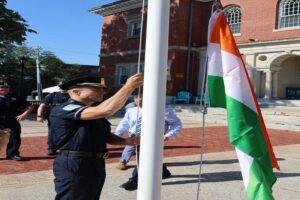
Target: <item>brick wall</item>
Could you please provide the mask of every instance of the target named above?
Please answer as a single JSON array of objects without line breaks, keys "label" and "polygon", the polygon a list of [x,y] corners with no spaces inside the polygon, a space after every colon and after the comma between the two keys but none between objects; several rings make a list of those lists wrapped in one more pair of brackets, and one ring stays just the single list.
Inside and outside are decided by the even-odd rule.
[{"label": "brick wall", "polygon": [[[108,85],[114,85],[115,81],[115,68],[117,63],[132,63],[137,62],[137,54],[134,55],[102,56],[107,53],[120,52],[134,50],[138,50],[139,42],[139,38],[127,38],[126,33],[127,27],[125,19],[127,16],[139,15],[141,9],[132,10],[105,17],[103,19],[101,51],[100,66],[100,74],[105,77]],[[190,0],[172,0],[170,10],[170,23],[169,46],[188,46],[188,26],[189,6]],[[187,54],[187,50],[169,50],[169,60],[172,60],[171,76],[172,78],[168,83],[168,95],[174,95],[179,91],[185,89],[185,73]],[[196,2],[194,8],[192,42],[197,46],[202,46],[206,45],[207,31],[207,26],[211,7],[211,3]],[[198,53],[191,52],[190,69],[191,91],[195,94],[197,90],[199,63]],[[144,25],[143,48],[145,48],[146,21]],[[147,14],[145,17],[145,22],[147,19]]]},{"label": "brick wall", "polygon": [[280,1],[276,0],[261,0],[263,1],[258,0],[254,1],[234,0],[221,0],[224,7],[234,4],[240,6],[242,11],[241,36],[236,37],[238,43],[248,43],[250,38],[255,39],[259,41],[264,41],[295,38],[300,38],[300,29],[293,30],[277,31],[278,9]]}]

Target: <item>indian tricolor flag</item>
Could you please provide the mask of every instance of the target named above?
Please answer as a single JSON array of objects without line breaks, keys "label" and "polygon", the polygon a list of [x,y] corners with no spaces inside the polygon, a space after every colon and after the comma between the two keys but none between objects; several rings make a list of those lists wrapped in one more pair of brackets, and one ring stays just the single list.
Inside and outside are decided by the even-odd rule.
[{"label": "indian tricolor flag", "polygon": [[236,151],[239,161],[242,175],[248,198],[252,200],[265,200],[274,199],[272,195],[272,187],[276,180],[273,171],[273,167],[279,169],[267,132],[257,100],[246,69],[232,34],[230,28],[222,11],[217,11],[212,14],[209,24],[208,49],[207,55],[208,57],[208,70],[207,89],[209,101],[211,107],[221,107],[227,109],[228,127],[229,136],[231,144],[235,146]]}]

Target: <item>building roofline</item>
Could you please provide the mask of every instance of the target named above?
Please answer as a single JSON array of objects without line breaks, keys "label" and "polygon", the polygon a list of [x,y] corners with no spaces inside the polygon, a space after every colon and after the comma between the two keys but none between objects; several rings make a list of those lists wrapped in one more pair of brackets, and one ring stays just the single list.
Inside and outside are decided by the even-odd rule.
[{"label": "building roofline", "polygon": [[[267,46],[271,44],[273,45],[277,45],[294,43],[298,43],[300,42],[300,38],[288,38],[284,39],[277,39],[261,41],[253,42],[247,42],[237,43],[237,46],[240,48],[244,48],[262,46]],[[199,47],[200,51],[203,50],[207,49],[207,46],[203,46]]]},{"label": "building roofline", "polygon": [[[90,12],[104,16],[106,16],[121,12],[133,9],[142,7],[142,0],[132,0],[122,1],[120,0],[118,1],[100,6],[90,9],[89,12]],[[146,0],[145,5],[147,5],[147,0]]]},{"label": "building roofline", "polygon": [[[104,16],[106,16],[121,12],[133,9],[142,7],[142,0],[119,0],[114,2],[100,6],[92,8],[88,11],[90,12]],[[197,0],[195,1],[202,2],[210,2],[213,0]],[[145,0],[145,5],[147,5],[148,0]]]}]

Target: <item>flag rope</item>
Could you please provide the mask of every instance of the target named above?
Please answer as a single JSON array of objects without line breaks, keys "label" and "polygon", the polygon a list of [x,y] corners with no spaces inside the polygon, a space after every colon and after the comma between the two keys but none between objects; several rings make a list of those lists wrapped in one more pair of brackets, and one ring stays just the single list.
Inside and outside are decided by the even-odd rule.
[{"label": "flag rope", "polygon": [[[144,18],[145,10],[145,0],[143,0],[142,4],[141,15],[141,25],[139,39],[139,43],[138,60],[137,73],[140,73],[141,71],[141,53],[142,49],[143,33]],[[139,169],[139,160],[138,162],[139,156],[138,145],[135,145],[136,161],[137,172]],[[137,105],[137,121],[136,125],[138,124],[138,120],[142,120],[139,117],[140,109],[140,105]],[[139,87],[138,90],[138,98],[142,97],[141,96],[141,87]],[[136,128],[135,133],[137,133],[137,125]]]}]

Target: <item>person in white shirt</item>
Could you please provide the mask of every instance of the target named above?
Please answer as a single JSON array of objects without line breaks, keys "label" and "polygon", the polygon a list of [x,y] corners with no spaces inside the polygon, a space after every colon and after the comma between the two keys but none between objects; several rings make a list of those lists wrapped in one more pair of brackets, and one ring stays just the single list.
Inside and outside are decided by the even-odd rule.
[{"label": "person in white shirt", "polygon": [[[129,136],[134,135],[140,136],[141,128],[141,120],[143,111],[142,106],[142,98],[136,96],[134,100],[136,105],[140,105],[137,107],[129,108],[126,113],[124,117],[119,124],[115,132],[115,134],[119,136],[123,136],[126,131]],[[166,108],[165,113],[165,124],[164,141],[168,140],[173,139],[180,133],[182,126],[181,120],[175,115],[171,108]],[[137,168],[135,168],[129,181],[121,185],[124,189],[129,190],[135,190],[137,187],[138,174],[137,173]],[[121,158],[120,163],[126,165],[129,161],[135,150],[135,147],[128,147],[126,146],[123,153]],[[163,178],[167,178],[171,176],[170,172],[164,164],[163,166]]]},{"label": "person in white shirt", "polygon": [[[122,155],[120,159],[118,164],[117,164],[116,168],[120,170],[126,170],[127,168],[127,164],[130,160],[132,156],[135,152],[135,146],[130,146],[126,145],[122,153]],[[127,128],[123,125],[126,124],[126,117],[128,117],[128,115],[125,117],[124,117],[122,121],[117,128],[117,135],[123,136],[126,131],[122,131],[122,129]],[[127,113],[128,110],[137,106],[135,102],[136,101],[133,101],[125,106],[125,112]]]}]

